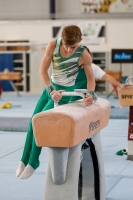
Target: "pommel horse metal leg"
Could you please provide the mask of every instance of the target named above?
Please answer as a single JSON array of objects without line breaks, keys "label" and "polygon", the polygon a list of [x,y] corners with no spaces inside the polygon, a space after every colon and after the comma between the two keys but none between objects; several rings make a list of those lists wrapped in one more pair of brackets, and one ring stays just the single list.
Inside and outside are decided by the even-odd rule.
[{"label": "pommel horse metal leg", "polygon": [[49,158],[52,158],[49,161],[50,168],[51,170],[51,174],[53,182],[54,183],[58,185],[59,185],[63,184],[66,180],[67,167],[68,163],[69,149],[69,148],[50,147],[48,148]]},{"label": "pommel horse metal leg", "polygon": [[[106,198],[106,191],[105,178],[104,165],[102,151],[101,141],[100,136],[100,132],[98,132],[90,138],[86,140],[86,141],[83,145],[83,157],[80,170],[79,183],[79,200],[88,200],[88,196],[90,200],[105,200]],[[88,147],[89,145],[89,149]]]},{"label": "pommel horse metal leg", "polygon": [[92,140],[93,144],[94,144],[97,156],[98,161],[99,173],[99,177],[100,183],[99,187],[100,191],[100,200],[105,200],[106,198],[106,188],[105,179],[104,164],[102,150],[101,140],[100,136],[100,132],[96,133],[98,134],[93,135]]},{"label": "pommel horse metal leg", "polygon": [[[63,200],[78,200],[78,182],[79,174],[80,162],[81,150],[82,142],[74,147],[70,148],[66,148],[69,150],[68,155],[68,160],[66,157],[67,163],[67,169],[65,173],[66,174],[66,178],[64,183],[60,185],[56,184],[54,184],[52,177],[52,171],[50,163],[50,161],[52,158],[50,157],[49,163],[47,169],[45,181],[44,196],[44,200],[56,200],[54,199]],[[60,176],[60,166],[56,166],[54,167],[58,170],[57,171],[56,177]],[[47,148],[51,156],[51,154],[50,149],[52,148]],[[56,161],[56,164],[58,164],[58,161]],[[59,181],[60,183],[60,180]]]},{"label": "pommel horse metal leg", "polygon": [[[81,149],[83,142],[71,148],[48,148],[49,158],[49,163],[47,169],[45,181],[44,196],[44,200],[52,200],[56,199],[61,200],[68,200],[66,199],[74,200],[78,200],[78,190],[77,192],[79,177],[79,173],[81,154]],[[95,178],[96,174],[94,169],[94,176],[89,176],[87,178],[87,184],[85,178],[87,172],[88,174],[92,173],[91,169],[88,168],[87,170],[83,172],[82,196],[84,200],[88,200],[88,196],[91,197],[91,200],[98,200],[98,190],[99,190],[100,198],[99,200],[105,200],[106,198],[106,193],[105,176],[103,159],[101,141],[100,136],[100,132],[99,132],[92,136],[92,141],[95,147],[97,158],[98,159],[99,177]],[[99,178],[99,188],[94,187],[93,191],[89,192],[89,188],[92,188],[91,183],[94,182],[94,185],[97,187],[95,181],[98,181]]]},{"label": "pommel horse metal leg", "polygon": [[[98,99],[97,101],[98,105],[94,104],[89,107],[84,107],[83,103],[81,102],[72,103],[65,105],[58,106],[53,109],[40,113],[36,114],[33,118],[33,130],[37,146],[48,147],[49,157],[49,161],[46,174],[44,196],[44,200],[80,200],[80,197],[78,197],[78,190],[79,172],[81,161],[81,149],[83,144],[87,138],[91,138],[93,144],[94,144],[98,162],[99,174],[99,192],[97,192],[97,189],[90,193],[86,192],[89,190],[89,184],[84,183],[84,168],[83,171],[83,184],[82,188],[83,192],[82,200],[89,200],[87,199],[96,200],[106,200],[106,194],[105,179],[103,161],[102,150],[99,131],[106,126],[107,126],[109,118],[110,110],[110,104],[107,100],[103,99]],[[89,179],[88,181],[90,182],[93,180]],[[97,179],[95,178],[95,184]],[[89,172],[88,168],[87,175]]]}]

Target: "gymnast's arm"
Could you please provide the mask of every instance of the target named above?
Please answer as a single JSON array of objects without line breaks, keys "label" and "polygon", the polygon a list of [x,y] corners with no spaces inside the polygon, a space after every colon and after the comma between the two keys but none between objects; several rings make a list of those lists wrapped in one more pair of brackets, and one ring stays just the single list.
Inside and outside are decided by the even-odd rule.
[{"label": "gymnast's arm", "polygon": [[52,41],[47,45],[45,53],[43,57],[39,71],[41,77],[43,81],[45,86],[47,87],[51,85],[50,78],[48,74],[48,70],[50,66],[52,60],[52,56],[55,48],[56,43],[55,39],[54,41]]},{"label": "gymnast's arm", "polygon": [[91,56],[87,51],[86,49],[83,53],[79,62],[79,66],[83,65],[81,66],[84,68],[87,78],[87,89],[90,90],[94,91],[95,89],[95,79],[93,74],[92,65],[91,67],[92,61]]},{"label": "gymnast's arm", "polygon": [[[84,69],[87,77],[87,89],[93,91],[95,90],[95,79],[93,73],[93,71],[91,65],[92,60],[90,55],[87,51],[86,49],[83,53],[79,62],[79,66],[83,66]],[[86,98],[83,99],[84,105],[87,106],[91,105],[93,101],[93,99],[92,95],[88,94],[86,94]]]},{"label": "gymnast's arm", "polygon": [[[48,70],[50,66],[51,63],[54,50],[55,49],[56,41],[51,41],[47,46],[45,54],[42,60],[42,61],[39,72],[42,79],[47,89],[50,85],[51,86],[50,78],[48,74]],[[54,94],[52,97],[52,99],[56,102],[57,102],[61,99],[62,95],[61,92],[65,91],[64,90],[60,90],[56,91],[55,89],[50,93],[51,95]]]}]

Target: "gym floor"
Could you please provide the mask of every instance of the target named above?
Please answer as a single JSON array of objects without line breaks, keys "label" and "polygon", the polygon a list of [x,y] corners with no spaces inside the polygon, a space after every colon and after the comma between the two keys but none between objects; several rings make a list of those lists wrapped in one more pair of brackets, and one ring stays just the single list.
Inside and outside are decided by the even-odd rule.
[{"label": "gym floor", "polygon": [[[0,181],[0,200],[39,200],[43,199],[44,182],[48,158],[47,152],[47,148],[43,148],[40,158],[41,163],[40,166],[30,178],[25,180],[21,180],[15,176],[15,172],[22,154],[29,118],[31,117],[34,108],[39,97],[39,95],[23,94],[19,97],[15,94],[11,94],[3,93],[3,94],[0,100],[0,105],[8,101],[12,101],[12,108],[8,109],[0,109]],[[120,107],[118,99],[112,96],[108,99],[112,106],[110,118],[108,126],[101,131],[101,138],[103,151],[105,171],[106,183],[107,196],[107,200],[133,200],[133,161],[127,160],[127,155],[121,156],[116,155],[116,152],[128,146],[127,140],[128,124],[128,107]],[[105,98],[103,95],[99,97]]]}]

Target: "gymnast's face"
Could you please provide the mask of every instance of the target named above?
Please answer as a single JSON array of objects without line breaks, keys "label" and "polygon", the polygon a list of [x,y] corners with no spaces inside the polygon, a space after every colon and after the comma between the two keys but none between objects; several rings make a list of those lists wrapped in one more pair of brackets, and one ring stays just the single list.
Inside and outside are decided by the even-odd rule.
[{"label": "gymnast's face", "polygon": [[78,47],[79,47],[80,43],[76,43],[72,45],[66,45],[63,41],[63,46],[66,52],[69,53],[74,53]]}]

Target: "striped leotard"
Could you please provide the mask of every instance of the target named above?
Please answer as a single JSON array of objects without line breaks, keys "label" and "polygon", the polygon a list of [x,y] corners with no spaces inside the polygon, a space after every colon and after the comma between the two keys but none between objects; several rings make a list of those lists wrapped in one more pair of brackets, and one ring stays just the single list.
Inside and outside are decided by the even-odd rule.
[{"label": "striped leotard", "polygon": [[52,82],[53,82],[59,85],[66,86],[72,86],[74,85],[79,71],[81,67],[79,65],[78,67],[78,62],[82,54],[85,49],[81,44],[77,49],[71,56],[67,58],[63,58],[60,54],[60,47],[62,43],[62,41],[61,39],[57,39],[56,41],[56,45],[55,49],[53,53],[52,64],[52,74],[51,78]]}]

